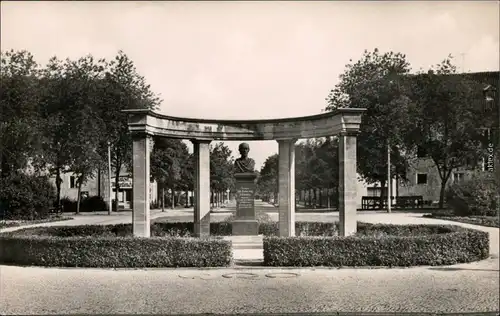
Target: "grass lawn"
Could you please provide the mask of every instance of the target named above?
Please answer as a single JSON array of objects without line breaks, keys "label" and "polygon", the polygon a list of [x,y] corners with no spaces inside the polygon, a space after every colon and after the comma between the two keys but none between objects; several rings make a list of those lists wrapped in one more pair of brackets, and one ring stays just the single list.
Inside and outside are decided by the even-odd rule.
[{"label": "grass lawn", "polygon": [[427,214],[423,217],[430,218],[439,219],[452,221],[471,224],[489,227],[493,227],[500,228],[500,218],[497,216],[469,216],[465,217],[461,216],[446,215],[436,214]]},{"label": "grass lawn", "polygon": [[27,225],[43,223],[62,221],[74,219],[70,217],[65,217],[56,216],[49,218],[45,219],[33,220],[0,220],[0,229],[12,227],[24,226]]},{"label": "grass lawn", "polygon": [[[314,213],[310,214],[306,213],[295,213],[295,221],[314,222],[335,222],[339,221],[338,215],[334,213]],[[159,217],[151,221],[153,222],[193,222],[193,215],[189,214],[184,215],[171,216]],[[233,213],[210,213],[210,222],[222,222]],[[261,211],[267,213],[273,221],[278,221],[279,216],[276,211],[272,212],[261,210],[257,210],[257,212]]]}]

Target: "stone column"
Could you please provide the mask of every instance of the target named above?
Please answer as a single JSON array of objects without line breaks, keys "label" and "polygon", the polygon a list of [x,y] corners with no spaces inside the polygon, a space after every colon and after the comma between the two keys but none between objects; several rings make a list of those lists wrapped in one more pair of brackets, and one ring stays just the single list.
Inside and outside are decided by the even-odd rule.
[{"label": "stone column", "polygon": [[356,150],[357,142],[355,133],[346,133],[344,132],[339,135],[339,228],[341,236],[347,236],[355,234],[357,230],[357,222],[356,217],[357,207],[356,203],[357,195]]},{"label": "stone column", "polygon": [[194,172],[194,233],[196,237],[208,237],[210,234],[210,156],[209,145],[211,141],[201,140],[192,140],[194,147],[194,157],[195,161]]},{"label": "stone column", "polygon": [[290,140],[278,140],[279,148],[279,229],[279,236],[286,237],[295,236],[295,143],[295,139]]},{"label": "stone column", "polygon": [[133,235],[137,237],[150,237],[150,153],[150,140],[147,134],[135,134],[133,137],[133,196],[132,206],[133,212],[132,218],[133,228]]}]

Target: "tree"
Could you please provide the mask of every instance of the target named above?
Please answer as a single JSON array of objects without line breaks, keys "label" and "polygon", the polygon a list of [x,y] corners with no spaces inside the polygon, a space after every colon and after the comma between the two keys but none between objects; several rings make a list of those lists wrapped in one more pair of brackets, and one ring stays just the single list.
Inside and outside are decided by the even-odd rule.
[{"label": "tree", "polygon": [[227,191],[226,190],[234,188],[234,180],[233,176],[234,172],[233,167],[234,162],[232,156],[231,157],[232,151],[222,142],[218,142],[215,146],[211,146],[210,151],[210,185],[212,193],[212,199],[213,203],[218,204],[221,199],[220,193]]},{"label": "tree", "polygon": [[171,207],[175,208],[175,189],[179,186],[182,176],[183,165],[187,160],[189,155],[187,147],[181,140],[161,137],[155,137],[153,149],[150,160],[151,172],[151,177],[158,183],[162,193],[162,209],[164,212],[164,199],[165,189],[170,189],[172,193]]},{"label": "tree", "polygon": [[331,92],[327,98],[328,103],[327,110],[349,107],[363,108],[367,109],[362,118],[360,133],[357,138],[358,144],[358,150],[357,169],[362,178],[369,183],[380,182],[383,190],[387,179],[387,147],[391,148],[391,175],[406,179],[405,173],[409,160],[409,156],[405,155],[404,144],[405,127],[409,121],[408,111],[409,101],[407,94],[406,76],[410,70],[410,66],[404,54],[391,52],[381,53],[376,49],[372,52],[365,51],[361,59],[354,63],[347,64],[345,72],[340,76],[340,81]]},{"label": "tree", "polygon": [[259,194],[263,195],[268,201],[272,195],[276,204],[277,199],[278,191],[278,167],[279,157],[277,153],[268,157],[264,163],[260,171],[260,176],[258,179],[258,188]]},{"label": "tree", "polygon": [[296,188],[299,192],[308,191],[309,201],[310,205],[314,204],[323,205],[323,195],[325,188],[327,192],[327,206],[330,207],[330,192],[337,187],[338,181],[338,150],[337,139],[332,137],[311,139],[296,145]]},{"label": "tree", "polygon": [[441,180],[439,207],[443,207],[446,186],[452,170],[479,160],[483,153],[481,146],[482,131],[480,129],[485,119],[482,112],[483,101],[482,86],[478,83],[456,74],[456,68],[451,61],[451,55],[435,67],[426,73],[422,73],[412,77],[412,92],[411,96],[412,102],[410,109],[413,118],[407,138],[407,147],[415,150],[419,147],[424,148],[436,166]]},{"label": "tree", "polygon": [[40,70],[32,54],[24,50],[20,51],[9,50],[1,53],[0,82],[1,80],[0,100],[0,176],[5,177],[12,173],[27,167],[28,162],[38,151],[40,142],[38,130],[40,126],[39,107],[39,82]]},{"label": "tree", "polygon": [[119,177],[123,166],[131,171],[132,149],[132,139],[128,129],[128,121],[127,114],[121,111],[125,109],[141,109],[145,108],[153,110],[157,108],[162,100],[154,93],[146,82],[143,76],[138,73],[134,64],[123,51],[119,51],[116,57],[112,61],[108,63],[104,78],[100,83],[100,89],[103,93],[102,96],[99,116],[103,119],[105,126],[105,137],[101,139],[99,150],[102,157],[107,156],[107,149],[108,143],[111,148],[111,159],[113,168],[115,172],[115,208],[118,208]]},{"label": "tree", "polygon": [[337,197],[337,193],[339,181],[339,170],[338,149],[339,151],[338,142],[338,138],[328,137],[320,143],[318,148],[316,149],[317,153],[318,160],[322,162],[321,165],[321,169],[317,170],[320,172],[319,182],[320,188],[327,188],[327,207],[330,208],[332,199],[331,198],[331,192],[333,191],[334,195],[332,196]]},{"label": "tree", "polygon": [[90,54],[76,61],[68,61],[66,71],[66,75],[73,85],[76,92],[75,98],[72,103],[68,104],[72,112],[71,118],[73,128],[69,136],[73,142],[70,143],[71,149],[71,158],[69,166],[69,170],[77,175],[78,192],[77,199],[77,209],[76,213],[79,213],[81,197],[81,187],[89,179],[93,178],[97,169],[102,165],[105,158],[101,156],[98,150],[99,143],[104,136],[101,131],[104,129],[104,123],[99,116],[100,99],[102,95],[99,90],[99,80],[102,80],[105,63],[102,59],[96,62]]},{"label": "tree", "polygon": [[54,57],[53,57],[42,71],[43,76],[40,81],[41,86],[40,93],[40,109],[42,121],[40,125],[40,134],[42,138],[41,145],[41,154],[35,157],[35,165],[40,169],[48,170],[51,176],[55,176],[56,188],[56,206],[60,207],[60,195],[62,179],[60,175],[69,171],[69,167],[73,158],[73,151],[75,147],[74,140],[71,136],[73,134],[75,121],[73,115],[73,110],[75,107],[75,103],[81,104],[81,95],[79,89],[79,84],[68,75],[67,70],[69,61],[64,62]]}]

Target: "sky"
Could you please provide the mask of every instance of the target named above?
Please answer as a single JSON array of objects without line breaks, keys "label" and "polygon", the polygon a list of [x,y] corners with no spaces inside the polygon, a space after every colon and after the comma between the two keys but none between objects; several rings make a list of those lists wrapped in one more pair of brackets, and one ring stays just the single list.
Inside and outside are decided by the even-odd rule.
[{"label": "sky", "polygon": [[[499,71],[499,16],[500,6],[498,1],[375,1],[365,2],[359,1],[229,2],[205,1],[201,2],[67,1],[56,2],[44,1],[1,1],[1,49],[29,50],[40,64],[45,64],[51,56],[75,59],[88,54],[111,59],[121,49],[133,60],[139,72],[164,101],[158,112],[173,116],[222,119],[251,119],[291,117],[318,114],[326,107],[326,98],[350,60],[357,61],[365,49],[405,53],[414,70],[427,69],[453,54],[458,70],[469,71]],[[268,156],[278,152],[277,142],[273,141],[249,142],[251,149],[249,156],[256,160],[256,168],[260,167]],[[238,142],[226,142],[236,159]]]}]

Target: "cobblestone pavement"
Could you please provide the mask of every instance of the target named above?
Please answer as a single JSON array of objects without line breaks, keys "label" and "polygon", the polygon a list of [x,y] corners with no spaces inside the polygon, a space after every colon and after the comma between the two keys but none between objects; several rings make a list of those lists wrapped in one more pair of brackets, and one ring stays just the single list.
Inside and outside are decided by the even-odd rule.
[{"label": "cobblestone pavement", "polygon": [[163,269],[129,270],[28,268],[0,266],[0,310],[0,314],[129,313],[223,313],[227,314],[236,313],[333,312],[337,311],[348,312],[490,312],[499,310],[499,281],[498,260],[490,259],[478,263],[454,266],[453,269],[440,267],[423,267],[403,269],[212,269],[205,270],[189,269]]},{"label": "cobblestone pavement", "polygon": [[[433,312],[437,313],[454,312],[490,312],[499,310],[499,229],[460,223],[455,224],[487,231],[490,235],[490,258],[480,262],[442,267],[421,267],[402,269],[328,269],[324,268],[308,269],[237,268],[219,269],[152,269],[130,270],[22,267],[0,266],[0,314],[122,313],[222,313],[229,314],[233,313],[336,312]],[[436,223],[453,224],[449,221],[421,218],[422,214],[402,213],[358,212],[358,221],[401,224]],[[109,216],[81,215],[70,221],[39,224],[33,226],[131,223],[131,212]],[[151,219],[166,217],[170,220],[192,218],[192,210],[152,210]],[[337,220],[338,212],[317,214],[296,214],[296,220]],[[223,218],[231,213],[223,212],[215,216]],[[269,208],[271,217],[277,217],[277,213]],[[2,230],[20,229],[15,227]]]}]

